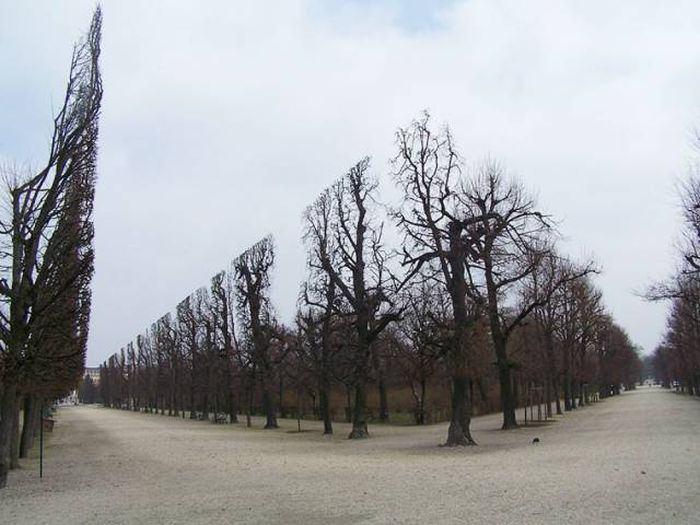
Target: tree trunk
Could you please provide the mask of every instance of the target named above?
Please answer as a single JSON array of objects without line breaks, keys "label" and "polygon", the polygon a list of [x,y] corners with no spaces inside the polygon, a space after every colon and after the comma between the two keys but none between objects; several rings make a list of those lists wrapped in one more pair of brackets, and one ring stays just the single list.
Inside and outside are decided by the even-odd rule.
[{"label": "tree trunk", "polygon": [[12,423],[12,431],[10,453],[11,453],[10,462],[10,468],[15,469],[19,468],[20,433],[20,409],[21,399],[20,397],[16,397]]},{"label": "tree trunk", "polygon": [[263,406],[265,411],[266,417],[266,422],[265,429],[269,429],[278,428],[276,409],[274,405],[273,395],[270,393],[269,388],[265,383],[263,391]]},{"label": "tree trunk", "polygon": [[466,254],[462,237],[462,226],[453,220],[449,225],[449,250],[448,259],[451,272],[448,282],[453,311],[454,334],[451,349],[452,385],[451,416],[446,446],[456,446],[477,445],[470,435],[471,409],[471,400],[468,396],[468,377],[467,368],[468,360],[467,329],[470,319],[466,307],[466,295],[467,287],[465,273]]},{"label": "tree trunk", "polygon": [[286,410],[285,410],[283,397],[284,393],[284,387],[283,376],[280,375],[279,384],[279,392],[278,405],[281,419],[287,418]]},{"label": "tree trunk", "polygon": [[36,402],[33,396],[28,395],[24,397],[23,419],[22,430],[20,442],[19,458],[27,458],[29,451],[32,447],[34,434],[34,412],[36,408]]},{"label": "tree trunk", "polygon": [[426,423],[425,405],[426,397],[426,391],[427,383],[425,379],[421,379],[420,384],[420,399],[419,397],[417,424],[422,425]]},{"label": "tree trunk", "polygon": [[498,366],[499,368],[499,378],[501,394],[501,406],[503,413],[503,420],[502,429],[507,430],[517,428],[517,423],[515,411],[515,405],[511,380],[511,369],[505,357],[503,359],[499,358]]},{"label": "tree trunk", "polygon": [[[554,398],[556,409],[556,414],[561,416],[562,412],[560,397],[560,392],[554,355],[554,340],[551,327],[546,331],[547,368],[548,378],[547,376],[548,386],[551,388],[549,396]],[[551,416],[552,411],[550,402],[549,412]]]},{"label": "tree trunk", "polygon": [[477,445],[471,436],[470,431],[471,410],[470,401],[468,397],[468,381],[466,374],[457,372],[453,377],[453,383],[451,404],[452,412],[447,439],[446,446],[458,446]]},{"label": "tree trunk", "polygon": [[572,409],[571,401],[572,397],[571,378],[570,373],[567,371],[565,375],[564,384],[564,411],[571,411]]},{"label": "tree trunk", "polygon": [[201,420],[208,421],[209,419],[209,398],[208,393],[205,389],[205,391],[202,403]]},{"label": "tree trunk", "polygon": [[552,379],[553,394],[555,399],[556,411],[557,416],[563,414],[561,405],[559,384],[556,379]]},{"label": "tree trunk", "polygon": [[379,376],[378,386],[379,390],[379,399],[380,403],[379,408],[379,418],[380,422],[384,423],[388,422],[389,418],[388,399],[387,393],[386,382],[384,376],[384,371],[380,369]]},{"label": "tree trunk", "polygon": [[[354,378],[355,386],[355,399],[353,412],[352,429],[348,437],[350,439],[364,439],[369,437],[366,419],[366,388],[368,373],[370,350],[370,344],[364,331],[360,330],[358,334],[359,342],[356,357]],[[366,324],[358,326],[366,326]]]},{"label": "tree trunk", "polygon": [[191,382],[189,396],[189,400],[190,410],[189,419],[192,420],[197,418],[195,406],[195,387],[194,356],[193,359],[193,368],[191,376]]},{"label": "tree trunk", "polygon": [[8,472],[10,468],[11,443],[15,406],[16,408],[16,385],[14,381],[4,377],[5,382],[2,386],[2,396],[0,399],[0,488],[4,488],[7,483]]},{"label": "tree trunk", "polygon": [[321,381],[321,385],[319,387],[319,408],[321,416],[323,420],[324,428],[324,435],[329,435],[333,434],[333,430],[329,404],[329,397],[328,386],[325,381]]},{"label": "tree trunk", "polygon": [[366,406],[366,390],[365,382],[362,378],[358,378],[355,387],[355,401],[353,413],[352,430],[348,437],[350,439],[364,439],[369,437],[368,428],[367,428],[365,408]]},{"label": "tree trunk", "polygon": [[252,376],[246,381],[247,385],[247,397],[245,405],[246,405],[246,427],[251,428],[252,424],[251,417],[253,409],[253,402],[255,385],[254,382],[254,376]]},{"label": "tree trunk", "polygon": [[346,403],[345,412],[346,420],[347,424],[352,422],[352,390],[350,386],[346,385]]},{"label": "tree trunk", "polygon": [[230,422],[231,424],[238,423],[238,419],[237,415],[238,411],[236,400],[236,397],[233,392],[229,392],[229,406],[228,406]]}]

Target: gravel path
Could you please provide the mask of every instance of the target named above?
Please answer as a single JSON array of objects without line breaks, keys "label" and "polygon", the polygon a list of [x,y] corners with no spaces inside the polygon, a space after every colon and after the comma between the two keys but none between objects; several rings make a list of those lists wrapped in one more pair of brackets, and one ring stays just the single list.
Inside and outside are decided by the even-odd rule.
[{"label": "gravel path", "polygon": [[323,438],[315,421],[301,423],[310,432],[294,433],[295,421],[284,421],[282,429],[271,431],[197,422],[90,407],[63,408],[47,450],[44,480],[37,480],[37,462],[29,460],[21,471],[12,473],[8,488],[0,493],[0,520],[3,524],[148,523],[190,524],[203,523],[699,523],[700,515],[700,402],[656,388],[644,388],[579,410],[545,426],[500,432],[498,414],[475,419],[474,434],[481,446],[455,450],[436,446],[445,438],[445,424],[423,427],[371,426],[372,439],[360,442],[346,441],[347,425],[336,425],[337,435],[331,439]]}]

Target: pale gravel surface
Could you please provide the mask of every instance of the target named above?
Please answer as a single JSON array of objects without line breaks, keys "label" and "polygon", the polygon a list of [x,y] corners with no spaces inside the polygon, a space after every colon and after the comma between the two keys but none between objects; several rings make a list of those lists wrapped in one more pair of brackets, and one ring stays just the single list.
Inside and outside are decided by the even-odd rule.
[{"label": "pale gravel surface", "polygon": [[[449,449],[436,446],[445,438],[445,424],[422,427],[371,426],[372,439],[361,442],[344,441],[347,425],[336,425],[337,435],[331,440],[322,437],[315,422],[303,422],[303,426],[315,432],[289,433],[297,422],[285,420],[283,429],[271,431],[205,423],[91,407],[62,408],[47,452],[46,477],[39,482],[33,461],[11,476],[8,488],[0,493],[0,524],[148,523],[490,523],[700,523],[700,401],[653,388],[644,388],[570,413],[549,426],[498,432],[499,415],[474,420],[475,436],[480,446],[467,449]],[[542,443],[530,444],[536,435]]]}]

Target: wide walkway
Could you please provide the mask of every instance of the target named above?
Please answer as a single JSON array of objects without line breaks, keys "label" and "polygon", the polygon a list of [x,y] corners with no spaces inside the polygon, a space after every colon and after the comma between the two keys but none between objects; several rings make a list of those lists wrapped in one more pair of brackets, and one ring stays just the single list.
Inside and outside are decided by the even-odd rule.
[{"label": "wide walkway", "polygon": [[38,480],[36,462],[28,461],[22,471],[12,473],[8,488],[0,492],[0,522],[4,524],[201,523],[646,523],[700,523],[700,401],[654,388],[644,388],[579,410],[545,426],[500,432],[498,416],[487,416],[473,421],[478,447],[454,450],[436,446],[445,439],[446,425],[415,427],[371,426],[372,439],[361,442],[346,441],[347,426],[338,424],[334,439],[321,437],[317,423],[302,422],[307,432],[295,433],[296,422],[285,421],[282,429],[271,431],[190,421],[90,407],[63,408],[48,447],[44,480]]}]

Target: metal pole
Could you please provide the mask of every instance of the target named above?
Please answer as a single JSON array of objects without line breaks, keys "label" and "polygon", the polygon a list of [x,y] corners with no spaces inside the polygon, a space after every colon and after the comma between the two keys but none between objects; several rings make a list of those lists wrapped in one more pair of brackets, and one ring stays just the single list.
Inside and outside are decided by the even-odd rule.
[{"label": "metal pole", "polygon": [[43,476],[43,436],[44,420],[43,415],[44,411],[43,402],[41,406],[40,419],[40,466],[40,478],[44,477]]}]

